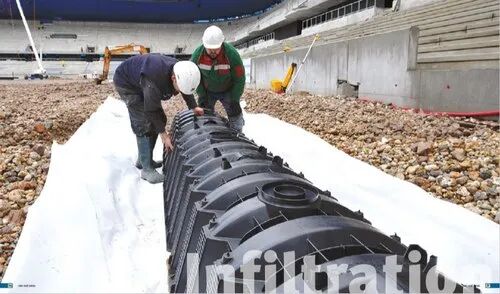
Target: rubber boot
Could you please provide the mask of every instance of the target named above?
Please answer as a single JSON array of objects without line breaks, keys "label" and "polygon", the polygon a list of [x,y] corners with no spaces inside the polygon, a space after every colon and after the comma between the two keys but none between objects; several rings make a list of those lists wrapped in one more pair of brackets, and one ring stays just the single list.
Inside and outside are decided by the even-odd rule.
[{"label": "rubber boot", "polygon": [[[153,167],[154,169],[162,167],[162,162],[160,161],[153,161]],[[136,168],[141,169],[143,168],[141,163],[140,162],[139,158],[138,158],[135,164]]]},{"label": "rubber boot", "polygon": [[[151,159],[153,155],[154,146],[155,147],[158,136],[159,135],[153,135],[149,137],[149,147],[150,145]],[[152,161],[152,164],[154,169],[162,167],[163,163],[160,161]],[[139,158],[138,158],[135,164],[136,168],[141,169],[143,168]]]},{"label": "rubber boot", "polygon": [[238,132],[242,132],[243,127],[245,123],[242,112],[239,115],[231,117],[228,117],[229,122],[229,126],[234,129],[238,131]]},{"label": "rubber boot", "polygon": [[152,151],[150,137],[145,136],[139,137],[138,135],[137,140],[138,150],[139,156],[139,160],[143,168],[141,172],[141,178],[153,184],[159,183],[163,182],[164,176],[155,170],[152,165]]}]

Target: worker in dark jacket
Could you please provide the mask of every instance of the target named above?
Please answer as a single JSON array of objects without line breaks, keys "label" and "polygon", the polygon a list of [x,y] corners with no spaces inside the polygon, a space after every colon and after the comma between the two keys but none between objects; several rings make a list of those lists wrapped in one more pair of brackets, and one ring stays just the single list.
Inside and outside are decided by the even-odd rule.
[{"label": "worker in dark jacket", "polygon": [[203,109],[198,107],[193,95],[200,81],[200,73],[198,67],[190,61],[178,61],[173,58],[159,54],[146,54],[132,57],[124,61],[116,70],[114,76],[115,87],[121,98],[127,105],[132,129],[137,139],[138,153],[137,168],[142,169],[141,178],[151,183],[159,183],[163,181],[163,175],[157,172],[155,168],[161,167],[161,162],[154,162],[152,156],[158,133],[167,151],[171,151],[173,147],[166,126],[167,120],[161,104],[161,100],[167,100],[180,92],[189,109],[193,109],[195,115],[203,115]]},{"label": "worker in dark jacket", "polygon": [[203,44],[196,49],[192,55],[191,61],[197,64],[201,72],[202,80],[197,90],[198,98],[198,103],[201,107],[213,110],[217,101],[221,102],[227,114],[230,127],[239,131],[243,129],[244,121],[240,104],[240,99],[244,91],[245,83],[245,71],[242,60],[238,52],[231,44],[224,42],[225,38],[220,28],[216,26],[210,26],[205,31],[203,35]]}]

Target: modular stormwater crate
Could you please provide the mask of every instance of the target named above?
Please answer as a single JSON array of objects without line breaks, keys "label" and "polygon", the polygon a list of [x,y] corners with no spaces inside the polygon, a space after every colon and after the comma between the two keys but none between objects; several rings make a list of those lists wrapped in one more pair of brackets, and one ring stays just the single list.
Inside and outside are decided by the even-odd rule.
[{"label": "modular stormwater crate", "polygon": [[415,244],[405,246],[397,235],[388,236],[373,227],[360,211],[353,211],[341,204],[330,192],[319,189],[301,174],[294,171],[278,156],[273,156],[265,147],[256,145],[253,141],[229,127],[226,119],[209,112],[196,118],[190,110],[177,113],[172,125],[172,141],[175,149],[164,156],[164,203],[167,249],[171,254],[169,260],[168,284],[172,293],[265,293],[306,293],[320,292],[343,293],[452,293],[474,293],[478,290],[467,288],[447,278],[436,270],[437,259]]}]

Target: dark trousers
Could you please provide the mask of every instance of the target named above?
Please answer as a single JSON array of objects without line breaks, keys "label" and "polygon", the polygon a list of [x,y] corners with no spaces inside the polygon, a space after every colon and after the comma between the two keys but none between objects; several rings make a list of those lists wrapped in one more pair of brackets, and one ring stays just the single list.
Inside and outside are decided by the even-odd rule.
[{"label": "dark trousers", "polygon": [[[157,136],[158,134],[153,125],[146,117],[144,106],[144,98],[142,93],[137,91],[137,90],[120,87],[115,85],[115,87],[119,95],[121,100],[124,101],[127,107],[129,115],[131,127],[135,135],[140,137],[145,136]],[[164,123],[166,125],[166,117]]]},{"label": "dark trousers", "polygon": [[234,101],[231,97],[229,92],[217,93],[207,92],[207,96],[201,101],[199,106],[214,111],[214,108],[217,101],[220,101],[227,114],[229,122],[230,127],[237,130],[241,132],[244,125],[244,120],[241,107],[239,101]]}]

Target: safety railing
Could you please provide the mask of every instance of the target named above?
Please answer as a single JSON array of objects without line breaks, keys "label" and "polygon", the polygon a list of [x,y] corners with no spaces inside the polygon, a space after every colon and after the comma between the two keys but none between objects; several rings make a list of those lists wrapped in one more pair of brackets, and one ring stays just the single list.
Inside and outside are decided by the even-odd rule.
[{"label": "safety railing", "polygon": [[320,14],[302,21],[302,29],[306,29],[313,26],[338,19],[356,12],[364,10],[373,7],[375,4],[375,0],[358,0],[358,1],[348,4],[342,6],[328,11],[324,13]]},{"label": "safety railing", "polygon": [[273,32],[267,34],[251,40],[249,41],[236,46],[237,49],[242,49],[247,48],[254,45],[258,44],[258,43],[267,41],[275,39],[275,33]]}]

